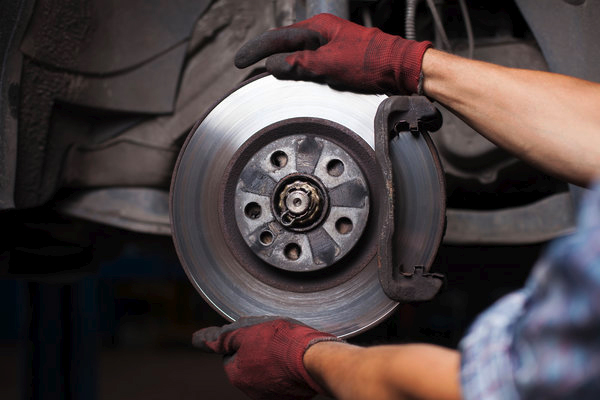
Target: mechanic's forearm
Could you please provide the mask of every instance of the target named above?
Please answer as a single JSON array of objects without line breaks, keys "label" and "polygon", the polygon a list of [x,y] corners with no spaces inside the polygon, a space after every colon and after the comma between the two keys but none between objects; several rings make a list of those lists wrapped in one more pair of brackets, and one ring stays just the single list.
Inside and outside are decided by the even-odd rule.
[{"label": "mechanic's forearm", "polygon": [[337,342],[321,342],[310,347],[304,355],[304,364],[310,374],[338,400],[355,399],[434,399],[439,400],[460,398],[459,367],[460,361],[458,352],[431,345],[398,345],[378,346],[365,348]]},{"label": "mechanic's forearm", "polygon": [[543,170],[562,179],[585,186],[600,176],[600,84],[552,73],[508,68],[454,56],[431,48],[424,55],[422,68],[425,94],[443,104],[488,139],[522,159]]}]

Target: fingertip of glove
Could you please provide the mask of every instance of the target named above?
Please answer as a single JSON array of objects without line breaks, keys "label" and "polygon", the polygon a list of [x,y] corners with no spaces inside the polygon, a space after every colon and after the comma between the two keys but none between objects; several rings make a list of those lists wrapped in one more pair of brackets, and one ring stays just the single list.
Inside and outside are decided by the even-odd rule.
[{"label": "fingertip of glove", "polygon": [[203,349],[206,347],[205,342],[205,338],[201,331],[196,331],[192,336],[192,345],[201,349]]},{"label": "fingertip of glove", "polygon": [[192,346],[197,349],[203,352],[209,352],[209,350],[204,341],[199,340],[195,340],[193,337],[192,342]]},{"label": "fingertip of glove", "polygon": [[244,43],[240,49],[236,53],[234,60],[234,65],[239,69],[245,68],[257,62],[270,54],[269,45],[269,38],[272,34],[272,31],[266,31]]},{"label": "fingertip of glove", "polygon": [[247,44],[243,45],[237,52],[234,58],[234,64],[238,69],[242,69],[247,67],[253,64],[254,63],[252,60],[251,54],[248,49],[247,43]]},{"label": "fingertip of glove", "polygon": [[214,351],[208,346],[207,342],[213,341],[217,339],[222,329],[214,326],[201,329],[193,333],[192,338],[192,345],[198,348],[203,351],[212,352]]},{"label": "fingertip of glove", "polygon": [[234,58],[234,65],[238,68],[245,68],[253,64],[270,55],[279,51],[278,46],[280,43],[279,38],[285,30],[283,29],[280,28],[266,31],[244,43],[240,49],[237,52]]}]

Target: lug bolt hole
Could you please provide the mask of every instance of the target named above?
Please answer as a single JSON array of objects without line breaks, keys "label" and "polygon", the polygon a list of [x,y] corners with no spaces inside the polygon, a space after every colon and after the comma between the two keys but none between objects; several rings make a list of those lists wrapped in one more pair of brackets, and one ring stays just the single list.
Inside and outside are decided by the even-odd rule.
[{"label": "lug bolt hole", "polygon": [[352,231],[353,227],[353,223],[350,219],[346,217],[342,217],[337,220],[335,224],[335,227],[338,232],[343,235],[348,234]]},{"label": "lug bolt hole", "polygon": [[261,207],[258,203],[254,202],[250,202],[245,206],[244,211],[246,216],[250,219],[257,219],[260,217],[261,213]]},{"label": "lug bolt hole", "polygon": [[259,239],[262,245],[263,244],[265,246],[269,246],[273,241],[273,234],[269,231],[264,231],[260,234],[260,238]]},{"label": "lug bolt hole", "polygon": [[326,168],[329,175],[336,177],[339,177],[344,171],[344,165],[342,161],[338,159],[334,159],[330,161],[329,161]]},{"label": "lug bolt hole", "polygon": [[278,150],[280,151],[276,151],[271,155],[270,160],[271,164],[275,167],[279,169],[280,169],[286,166],[288,161],[288,157],[286,153],[285,152]]},{"label": "lug bolt hole", "polygon": [[293,261],[298,260],[301,254],[301,248],[298,244],[294,243],[289,243],[284,249],[284,253],[286,258]]}]

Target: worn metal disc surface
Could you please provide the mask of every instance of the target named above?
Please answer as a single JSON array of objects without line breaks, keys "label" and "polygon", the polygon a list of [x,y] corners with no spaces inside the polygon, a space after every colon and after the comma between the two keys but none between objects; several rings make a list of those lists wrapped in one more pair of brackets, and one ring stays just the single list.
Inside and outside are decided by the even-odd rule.
[{"label": "worn metal disc surface", "polygon": [[[346,127],[372,148],[374,144],[373,126],[377,107],[385,97],[336,91],[326,86],[307,82],[282,81],[266,76],[243,85],[217,104],[195,128],[184,145],[174,172],[171,190],[171,220],[175,245],[182,264],[194,286],[211,306],[229,320],[251,315],[280,315],[294,318],[316,328],[343,337],[352,336],[369,328],[385,319],[398,304],[386,297],[379,284],[376,257],[372,257],[365,267],[338,285],[313,290],[293,291],[263,282],[241,265],[225,241],[219,217],[219,197],[224,173],[237,150],[253,135],[266,127],[284,120],[303,117],[324,119]],[[427,194],[418,197],[420,205],[426,202]],[[415,251],[429,251],[432,249],[418,249]]]}]

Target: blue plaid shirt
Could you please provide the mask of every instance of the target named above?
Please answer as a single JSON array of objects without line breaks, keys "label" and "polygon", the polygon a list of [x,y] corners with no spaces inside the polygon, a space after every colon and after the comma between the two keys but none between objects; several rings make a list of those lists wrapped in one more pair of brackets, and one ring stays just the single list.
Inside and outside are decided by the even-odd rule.
[{"label": "blue plaid shirt", "polygon": [[573,234],[554,241],[534,268],[524,288],[504,297],[478,317],[459,345],[461,353],[461,382],[463,397],[467,399],[600,399],[600,183],[584,200],[580,212],[577,231]]}]

